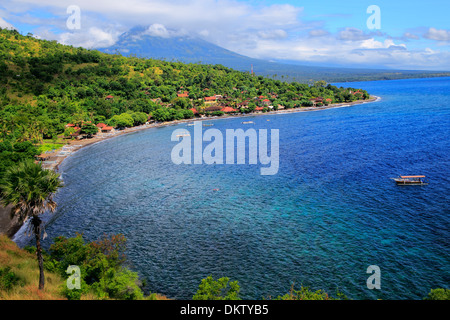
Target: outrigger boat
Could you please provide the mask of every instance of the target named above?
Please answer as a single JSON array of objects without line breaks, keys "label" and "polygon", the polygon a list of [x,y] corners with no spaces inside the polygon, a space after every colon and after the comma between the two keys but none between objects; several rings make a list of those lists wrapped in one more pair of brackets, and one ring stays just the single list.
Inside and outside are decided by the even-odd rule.
[{"label": "outrigger boat", "polygon": [[412,176],[401,176],[397,178],[390,178],[393,179],[396,183],[398,185],[428,185],[428,183],[424,181],[425,176],[423,175],[416,175]]}]

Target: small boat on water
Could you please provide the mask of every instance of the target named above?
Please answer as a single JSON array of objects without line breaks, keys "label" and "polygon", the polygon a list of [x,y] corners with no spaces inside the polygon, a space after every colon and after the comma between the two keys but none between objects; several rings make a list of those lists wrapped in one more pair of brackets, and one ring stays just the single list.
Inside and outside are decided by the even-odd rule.
[{"label": "small boat on water", "polygon": [[213,126],[213,124],[203,124],[204,128],[205,127]]},{"label": "small boat on water", "polygon": [[183,132],[182,133],[177,135],[177,137],[183,137],[190,136],[190,133],[187,131]]},{"label": "small boat on water", "polygon": [[397,178],[390,178],[393,179],[396,183],[398,185],[428,185],[428,183],[423,179],[427,178],[423,175],[415,175],[411,176],[401,176]]},{"label": "small boat on water", "polygon": [[252,121],[246,121],[242,122],[242,124],[254,124],[254,122]]}]

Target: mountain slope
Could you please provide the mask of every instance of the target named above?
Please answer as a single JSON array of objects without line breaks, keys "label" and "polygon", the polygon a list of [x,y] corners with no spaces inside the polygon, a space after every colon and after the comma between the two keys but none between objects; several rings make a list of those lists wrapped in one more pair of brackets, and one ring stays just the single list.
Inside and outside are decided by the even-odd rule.
[{"label": "mountain slope", "polygon": [[362,81],[369,80],[384,80],[408,78],[450,76],[450,72],[415,71],[407,70],[384,70],[310,66],[272,62],[247,57],[223,48],[201,39],[187,36],[161,37],[149,35],[144,27],[136,27],[126,33],[122,34],[115,45],[99,50],[108,53],[119,53],[125,56],[134,55],[139,57],[161,59],[168,61],[179,61],[189,63],[220,64],[241,71],[251,71],[252,65],[255,74],[269,76],[290,81],[307,82],[322,80],[329,82]]}]

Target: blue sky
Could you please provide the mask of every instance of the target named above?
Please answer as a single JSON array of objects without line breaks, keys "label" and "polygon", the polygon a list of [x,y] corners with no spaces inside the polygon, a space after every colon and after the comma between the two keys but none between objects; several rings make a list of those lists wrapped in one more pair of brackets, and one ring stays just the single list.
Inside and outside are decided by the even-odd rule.
[{"label": "blue sky", "polygon": [[[155,36],[168,37],[183,35],[199,37],[228,49],[251,57],[272,60],[283,60],[314,65],[361,67],[378,67],[400,69],[435,70],[450,70],[450,23],[448,17],[450,1],[439,0],[435,1],[352,0],[346,1],[324,0],[283,0],[279,1],[271,0],[129,0],[11,0],[0,5],[0,26],[17,28],[21,33],[32,33],[40,38],[53,39],[65,44],[94,48],[112,45],[122,33],[137,25],[148,26],[147,33]],[[66,9],[71,5],[77,5],[81,12],[81,29],[68,29],[66,22],[69,16]],[[369,5],[376,5],[380,10],[380,29],[368,29],[367,19],[372,15],[366,12]]]}]

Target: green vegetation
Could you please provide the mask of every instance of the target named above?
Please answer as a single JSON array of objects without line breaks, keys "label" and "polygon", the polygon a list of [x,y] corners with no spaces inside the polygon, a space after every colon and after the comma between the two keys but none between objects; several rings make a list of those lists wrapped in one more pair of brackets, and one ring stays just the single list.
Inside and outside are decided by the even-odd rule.
[{"label": "green vegetation", "polygon": [[450,300],[450,289],[436,288],[438,289],[433,289],[429,292],[428,296],[423,299],[426,300]]},{"label": "green vegetation", "polygon": [[8,291],[19,283],[20,279],[11,269],[10,267],[6,267],[4,268],[0,268],[0,290]]},{"label": "green vegetation", "polygon": [[[0,300],[56,300],[65,299],[61,292],[61,285],[64,280],[60,276],[50,272],[45,272],[46,284],[44,290],[38,290],[39,274],[39,269],[36,260],[36,255],[21,249],[5,235],[0,235]],[[92,298],[87,296],[85,298]]]},{"label": "green vegetation", "polygon": [[39,281],[39,290],[44,289],[45,278],[44,274],[42,250],[40,243],[41,237],[41,227],[42,221],[39,216],[47,211],[54,212],[57,206],[52,197],[61,186],[62,188],[62,182],[59,178],[59,174],[53,171],[43,169],[40,164],[37,164],[29,160],[20,163],[7,169],[4,176],[0,181],[0,203],[5,206],[12,205],[12,214],[18,216],[20,220],[30,219],[30,229],[34,232],[37,250],[36,251],[40,272]]},{"label": "green vegetation", "polygon": [[50,253],[46,258],[45,266],[47,270],[57,273],[62,277],[67,277],[67,270],[69,266],[74,265],[79,266],[81,277],[81,288],[70,290],[65,286],[63,291],[66,297],[70,299],[80,299],[82,294],[90,292],[100,299],[138,300],[145,298],[141,289],[141,284],[137,273],[131,271],[124,267],[125,259],[125,246],[126,240],[123,235],[114,235],[110,237],[105,236],[101,239],[86,244],[82,236],[79,234],[73,238],[57,237],[49,249]]},{"label": "green vegetation", "polygon": [[[366,91],[353,88],[338,88],[320,81],[310,85],[294,82],[290,83],[238,71],[218,65],[189,64],[107,54],[96,51],[62,45],[54,41],[39,40],[30,35],[24,36],[15,31],[0,29],[0,176],[12,164],[23,159],[30,159],[41,152],[49,151],[38,146],[47,141],[51,142],[79,135],[88,139],[96,133],[94,125],[104,123],[119,129],[140,125],[150,120],[161,122],[193,118],[195,113],[189,109],[195,108],[199,115],[223,115],[222,111],[207,112],[203,98],[216,95],[221,97],[215,104],[221,107],[228,106],[242,113],[254,112],[257,107],[265,107],[265,113],[280,107],[297,108],[314,105],[311,99],[319,98],[317,105],[352,101],[370,98]],[[70,122],[75,127],[66,127]]]},{"label": "green vegetation", "polygon": [[275,300],[349,300],[346,296],[338,291],[337,293],[337,297],[333,297],[329,295],[323,290],[312,291],[307,287],[301,286],[300,290],[295,290],[292,284],[290,292],[282,296],[278,296]]},{"label": "green vegetation", "polygon": [[240,288],[237,281],[230,282],[229,278],[225,277],[215,280],[210,275],[208,277],[202,280],[197,293],[193,296],[192,300],[240,300],[239,295]]}]

